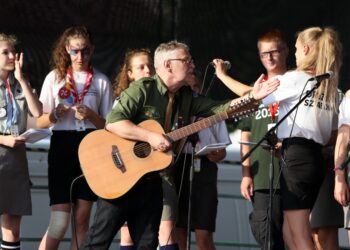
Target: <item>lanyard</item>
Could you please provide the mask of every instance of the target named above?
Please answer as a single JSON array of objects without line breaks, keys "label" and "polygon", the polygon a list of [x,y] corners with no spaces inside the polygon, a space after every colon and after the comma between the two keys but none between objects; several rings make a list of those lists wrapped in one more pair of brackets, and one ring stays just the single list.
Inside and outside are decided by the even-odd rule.
[{"label": "lanyard", "polygon": [[[279,108],[279,100],[275,105],[271,104],[269,104],[269,109],[271,116],[271,121],[274,122],[278,108]],[[265,75],[262,81],[263,82],[267,80],[268,80],[268,76],[266,75]]]},{"label": "lanyard", "polygon": [[5,82],[6,88],[6,101],[7,111],[6,130],[12,125],[17,123],[17,120],[19,113],[15,100],[15,99],[12,92],[10,82],[8,78]]},{"label": "lanyard", "polygon": [[91,84],[93,75],[93,70],[91,66],[87,72],[87,75],[82,93],[79,96],[74,79],[74,77],[70,68],[67,71],[68,84],[70,88],[70,90],[74,98],[74,103],[78,103],[79,104],[83,103],[83,100]]},{"label": "lanyard", "polygon": [[13,113],[13,109],[12,104],[13,96],[9,80],[8,78],[5,82],[6,88],[6,97],[7,107],[8,105],[11,109],[11,114]]},{"label": "lanyard", "polygon": [[275,105],[271,104],[269,104],[269,109],[271,116],[271,121],[273,122],[275,120],[277,109],[278,111],[279,105],[279,100]]}]

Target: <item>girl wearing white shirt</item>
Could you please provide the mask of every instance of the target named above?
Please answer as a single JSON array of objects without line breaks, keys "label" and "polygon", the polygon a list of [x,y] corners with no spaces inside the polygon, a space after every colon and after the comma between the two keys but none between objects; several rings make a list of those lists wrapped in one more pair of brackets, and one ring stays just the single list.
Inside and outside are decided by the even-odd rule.
[{"label": "girl wearing white shirt", "polygon": [[325,170],[323,163],[321,150],[322,146],[328,144],[336,131],[337,117],[336,113],[337,105],[337,96],[338,74],[341,62],[341,45],[336,32],[330,28],[311,27],[299,33],[296,42],[296,61],[297,69],[279,77],[281,84],[278,89],[263,100],[265,105],[279,101],[280,105],[279,119],[292,109],[302,96],[315,85],[317,81],[309,81],[313,76],[322,74],[330,70],[335,73],[335,77],[322,81],[318,89],[301,104],[280,126],[278,130],[278,137],[283,140],[281,165],[282,169],[281,189],[284,218],[283,233],[288,245],[289,249],[315,249],[311,236],[309,217],[310,212],[316,200],[319,189],[324,177]]},{"label": "girl wearing white shirt", "polygon": [[349,211],[349,207],[350,193],[348,184],[349,178],[349,172],[348,168],[342,169],[340,168],[348,156],[348,149],[350,137],[350,113],[349,109],[350,101],[350,90],[348,90],[345,95],[340,106],[339,111],[338,132],[335,150],[335,157],[334,161],[335,165],[334,169],[335,173],[335,179],[334,196],[338,203],[344,206],[344,228],[346,228],[348,233],[348,238],[350,241],[350,232]]},{"label": "girl wearing white shirt", "polygon": [[76,238],[74,234],[71,242],[71,249],[75,249],[84,238],[89,225],[90,212],[93,203],[97,198],[88,186],[85,179],[78,179],[74,184],[72,196],[70,198],[70,188],[74,179],[82,174],[78,157],[78,146],[85,135],[93,130],[104,128],[105,118],[112,105],[112,94],[111,85],[107,77],[92,67],[91,58],[94,48],[90,34],[85,27],[72,27],[65,30],[55,46],[53,53],[53,60],[54,70],[47,75],[43,85],[40,97],[44,107],[42,116],[38,118],[37,125],[42,128],[52,127],[53,134],[51,140],[48,158],[49,167],[48,172],[51,215],[49,226],[38,249],[58,249],[60,242],[64,236],[70,221],[71,199],[75,205],[73,209]]}]

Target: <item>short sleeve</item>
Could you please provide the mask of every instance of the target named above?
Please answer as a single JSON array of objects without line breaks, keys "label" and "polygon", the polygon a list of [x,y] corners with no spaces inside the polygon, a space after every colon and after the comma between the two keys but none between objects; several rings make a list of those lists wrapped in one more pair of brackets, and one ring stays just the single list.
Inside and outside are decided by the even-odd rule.
[{"label": "short sleeve", "polygon": [[245,118],[239,121],[238,126],[237,124],[237,128],[243,131],[251,131],[251,119],[253,118],[249,117],[246,117],[248,118]]},{"label": "short sleeve", "polygon": [[339,115],[338,128],[342,126],[343,124],[348,125],[350,126],[350,98],[348,97],[344,97],[339,107]]}]

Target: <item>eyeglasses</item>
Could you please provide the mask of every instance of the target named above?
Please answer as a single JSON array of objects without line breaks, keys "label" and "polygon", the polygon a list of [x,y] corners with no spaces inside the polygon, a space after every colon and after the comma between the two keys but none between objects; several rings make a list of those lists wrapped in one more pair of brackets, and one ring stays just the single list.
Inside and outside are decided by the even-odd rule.
[{"label": "eyeglasses", "polygon": [[261,58],[267,58],[271,56],[271,57],[275,57],[279,55],[281,51],[282,50],[277,49],[276,50],[266,51],[267,52],[262,52],[259,54]]},{"label": "eyeglasses", "polygon": [[86,47],[81,49],[76,49],[72,48],[69,50],[69,54],[72,56],[77,56],[80,51],[81,55],[86,56],[90,55],[90,48],[88,47]]},{"label": "eyeglasses", "polygon": [[188,64],[188,65],[193,63],[193,59],[190,57],[188,58],[182,58],[168,59],[170,61],[174,60],[177,61],[181,61],[183,63]]}]

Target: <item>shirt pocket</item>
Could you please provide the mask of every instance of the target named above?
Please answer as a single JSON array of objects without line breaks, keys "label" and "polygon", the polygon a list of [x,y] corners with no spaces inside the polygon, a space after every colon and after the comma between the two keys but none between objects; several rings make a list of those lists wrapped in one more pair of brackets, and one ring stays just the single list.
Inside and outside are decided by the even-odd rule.
[{"label": "shirt pocket", "polygon": [[161,118],[159,110],[156,107],[152,106],[144,106],[142,110],[142,115],[144,119],[150,119],[159,120]]}]

